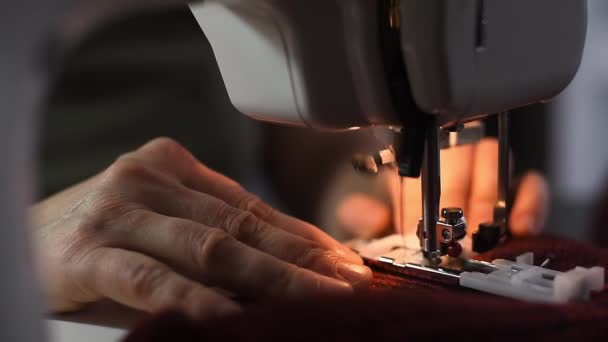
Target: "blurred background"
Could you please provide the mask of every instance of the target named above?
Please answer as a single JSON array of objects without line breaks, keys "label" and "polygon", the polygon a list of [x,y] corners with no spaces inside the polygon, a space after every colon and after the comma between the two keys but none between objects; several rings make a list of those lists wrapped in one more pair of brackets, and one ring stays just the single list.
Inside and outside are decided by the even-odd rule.
[{"label": "blurred background", "polygon": [[[590,230],[593,225],[600,227],[604,222],[596,222],[607,215],[608,206],[601,203],[608,202],[608,152],[605,132],[608,128],[608,2],[601,0],[589,0],[589,25],[587,45],[582,66],[573,83],[551,106],[552,114],[547,123],[549,134],[550,147],[547,153],[550,157],[547,170],[550,178],[553,191],[553,208],[550,226],[559,233],[575,237],[590,237],[592,233]],[[607,232],[601,231],[596,233],[607,237]]]},{"label": "blurred background", "polygon": [[[236,111],[230,103],[209,44],[187,7],[160,12],[144,11],[115,18],[91,34],[62,61],[61,72],[54,78],[42,125],[39,154],[41,163],[41,198],[48,196],[103,170],[119,156],[158,136],[169,136],[184,144],[205,164],[232,177],[276,207],[319,225],[331,224],[326,197],[336,177],[353,178],[353,189],[371,188],[370,181],[356,176],[348,165],[352,154],[366,148],[370,142],[370,131],[352,132],[336,135],[301,129],[271,126],[253,121]],[[592,220],[597,214],[597,203],[608,182],[608,152],[603,141],[604,130],[608,129],[608,117],[605,112],[608,104],[608,41],[608,2],[601,0],[591,0],[589,39],[582,69],[571,87],[553,103],[525,108],[514,113],[512,139],[516,165],[516,177],[528,169],[540,170],[548,177],[552,186],[552,211],[548,231],[579,239],[590,239]],[[495,132],[495,122],[488,120],[489,134]]]}]

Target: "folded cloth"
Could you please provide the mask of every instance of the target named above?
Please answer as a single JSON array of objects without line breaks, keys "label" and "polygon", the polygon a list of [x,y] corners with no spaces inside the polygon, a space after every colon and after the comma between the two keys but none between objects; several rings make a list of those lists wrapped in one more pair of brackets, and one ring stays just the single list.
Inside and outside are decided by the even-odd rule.
[{"label": "folded cloth", "polygon": [[[246,308],[242,314],[197,323],[176,312],[166,312],[142,322],[127,338],[126,342],[151,341],[191,341],[268,340],[309,341],[315,340],[356,341],[455,338],[496,341],[545,339],[550,341],[578,338],[608,341],[608,290],[594,294],[590,301],[559,305],[532,304],[469,290],[434,276],[424,279],[414,278],[403,271],[391,269],[375,261],[367,261],[376,274],[368,292],[348,297],[328,297],[306,298],[258,303]],[[488,261],[499,258],[512,259],[528,251],[533,251],[539,260],[552,256],[551,269],[566,271],[576,266],[608,266],[608,251],[589,244],[546,236],[511,241],[478,258]]]}]

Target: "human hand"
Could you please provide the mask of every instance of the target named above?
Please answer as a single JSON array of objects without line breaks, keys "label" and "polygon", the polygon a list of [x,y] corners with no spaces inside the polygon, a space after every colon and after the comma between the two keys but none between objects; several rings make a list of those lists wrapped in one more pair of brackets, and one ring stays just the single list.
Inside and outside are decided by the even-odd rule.
[{"label": "human hand", "polygon": [[[458,147],[441,151],[441,173],[442,193],[440,207],[460,207],[464,209],[467,220],[469,234],[475,232],[480,223],[492,221],[494,207],[498,197],[498,142],[494,139],[484,139],[475,145]],[[401,216],[397,210],[391,210],[391,205],[364,193],[355,193],[348,196],[337,206],[336,215],[341,227],[355,236],[366,238],[376,237],[391,227],[394,232],[400,226]],[[548,210],[549,192],[545,179],[537,172],[529,172],[519,182],[510,218],[510,225],[512,233],[517,236],[534,235],[540,233],[545,223]],[[406,179],[403,200],[404,233],[415,233],[418,221],[421,216],[421,179]],[[381,182],[391,194],[394,203],[400,203],[398,194],[399,182],[396,172],[383,172]]]},{"label": "human hand", "polygon": [[256,298],[318,294],[347,294],[359,287],[366,287],[371,279],[371,271],[362,264],[361,258],[315,227],[274,210],[231,180],[205,167],[180,145],[163,137],[119,158],[111,167],[94,177],[32,207],[35,242],[52,312],[70,312],[82,309],[85,305],[108,299],[142,311],[155,312],[167,309],[180,309],[198,318],[223,314],[239,310],[238,305],[223,294],[210,287],[216,287],[237,295]]}]

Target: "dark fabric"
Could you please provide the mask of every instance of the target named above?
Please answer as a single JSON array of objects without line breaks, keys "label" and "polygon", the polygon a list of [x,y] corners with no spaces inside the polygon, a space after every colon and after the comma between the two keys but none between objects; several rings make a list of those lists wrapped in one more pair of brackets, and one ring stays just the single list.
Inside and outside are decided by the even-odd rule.
[{"label": "dark fabric", "polygon": [[[349,341],[400,340],[427,338],[431,339],[465,337],[469,340],[571,340],[578,337],[587,340],[606,340],[608,336],[608,291],[593,295],[592,301],[558,306],[527,303],[468,290],[434,278],[422,280],[400,272],[389,271],[377,262],[368,262],[375,272],[375,279],[368,292],[352,297],[324,297],[265,303],[248,307],[242,315],[203,322],[194,322],[177,313],[168,312],[145,321],[127,338],[127,342],[150,341],[178,341],[273,340],[308,341],[317,340]],[[548,237],[512,241],[481,257],[479,259],[512,258],[527,251],[535,251],[538,261],[549,255],[554,257],[551,268],[565,271],[576,266],[608,266],[608,251],[588,244]]]},{"label": "dark fabric", "polygon": [[599,246],[604,248],[608,248],[608,230],[606,224],[608,221],[608,182],[605,187],[605,190],[599,198],[595,207],[594,220],[593,241]]}]

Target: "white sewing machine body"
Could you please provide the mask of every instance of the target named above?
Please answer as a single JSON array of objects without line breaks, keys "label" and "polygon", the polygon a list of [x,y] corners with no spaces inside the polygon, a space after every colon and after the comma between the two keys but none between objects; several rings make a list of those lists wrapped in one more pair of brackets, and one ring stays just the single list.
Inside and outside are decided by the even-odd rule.
[{"label": "white sewing machine body", "polygon": [[258,120],[323,129],[344,129],[374,125],[401,127],[412,107],[437,115],[441,125],[478,118],[553,98],[569,84],[579,68],[586,34],[587,4],[585,0],[446,1],[442,0],[318,0],[296,1],[268,0],[206,0],[190,2],[190,8],[212,45],[231,100],[240,111]]}]

